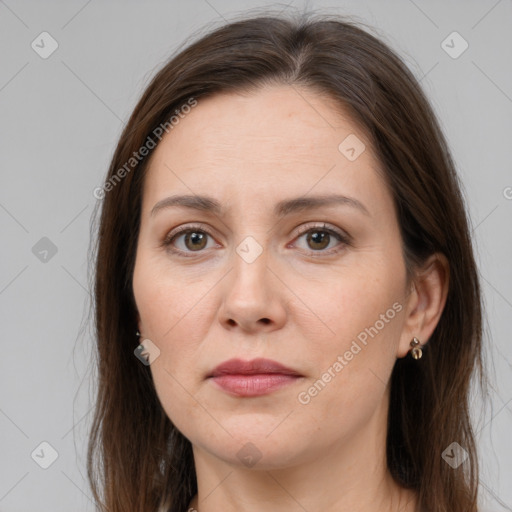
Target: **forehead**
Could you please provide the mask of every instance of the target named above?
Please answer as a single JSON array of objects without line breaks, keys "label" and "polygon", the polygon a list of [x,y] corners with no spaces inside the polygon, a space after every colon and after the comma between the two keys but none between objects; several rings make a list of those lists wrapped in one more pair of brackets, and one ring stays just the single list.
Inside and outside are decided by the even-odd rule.
[{"label": "forehead", "polygon": [[311,90],[294,86],[274,86],[247,93],[224,93],[201,99],[164,137],[153,153],[145,181],[145,198],[154,202],[173,192],[205,194],[218,193],[220,200],[246,196],[260,192],[270,197],[303,195],[314,189],[318,193],[337,191],[365,197],[372,196],[372,201],[386,200],[385,186],[378,172],[379,164],[364,132],[334,101]]}]

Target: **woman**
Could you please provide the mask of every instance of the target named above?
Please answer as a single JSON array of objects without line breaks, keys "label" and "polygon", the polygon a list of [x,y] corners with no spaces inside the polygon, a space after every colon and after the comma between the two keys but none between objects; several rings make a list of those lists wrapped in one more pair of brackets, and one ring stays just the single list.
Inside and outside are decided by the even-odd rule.
[{"label": "woman", "polygon": [[337,18],[269,17],[243,19],[216,29],[181,51],[162,68],[145,91],[120,138],[104,187],[97,192],[103,199],[96,260],[96,314],[98,345],[99,389],[89,448],[89,476],[99,509],[112,512],[141,511],[387,511],[472,512],[477,510],[478,464],[468,405],[470,381],[481,364],[481,297],[465,208],[449,149],[430,106],[414,77],[389,47],[352,22]]}]

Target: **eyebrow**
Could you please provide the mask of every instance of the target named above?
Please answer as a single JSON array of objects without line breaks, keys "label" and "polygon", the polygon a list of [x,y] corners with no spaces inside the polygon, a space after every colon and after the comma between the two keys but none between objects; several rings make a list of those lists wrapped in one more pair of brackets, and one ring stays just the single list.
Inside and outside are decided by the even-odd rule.
[{"label": "eyebrow", "polygon": [[[351,207],[371,217],[371,215],[366,207],[358,200],[352,197],[341,195],[329,194],[326,195],[302,197],[284,200],[277,203],[274,209],[274,214],[278,217],[282,217],[300,211],[305,211],[322,207],[340,205]],[[220,216],[224,210],[220,203],[215,199],[209,196],[189,195],[174,195],[163,199],[155,204],[150,213],[151,216],[164,209],[178,206],[201,211],[210,212]]]}]

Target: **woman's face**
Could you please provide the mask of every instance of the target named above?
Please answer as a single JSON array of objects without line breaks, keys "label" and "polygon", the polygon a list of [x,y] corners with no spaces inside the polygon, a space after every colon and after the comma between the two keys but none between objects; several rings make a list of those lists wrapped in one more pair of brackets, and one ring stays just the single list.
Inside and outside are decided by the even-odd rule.
[{"label": "woman's face", "polygon": [[[390,192],[376,170],[379,165],[364,135],[347,116],[340,116],[331,103],[306,88],[275,86],[248,95],[224,94],[201,100],[177,123],[155,150],[145,181],[140,232],[133,281],[141,334],[161,351],[150,367],[158,396],[170,419],[201,453],[232,463],[272,468],[285,467],[335,453],[371,439],[385,441],[388,381],[396,358],[406,355],[411,337],[404,324],[407,297],[406,276],[398,224]],[[219,365],[233,359],[239,360],[218,370]],[[262,358],[281,364],[286,370],[270,362],[253,361]]]}]

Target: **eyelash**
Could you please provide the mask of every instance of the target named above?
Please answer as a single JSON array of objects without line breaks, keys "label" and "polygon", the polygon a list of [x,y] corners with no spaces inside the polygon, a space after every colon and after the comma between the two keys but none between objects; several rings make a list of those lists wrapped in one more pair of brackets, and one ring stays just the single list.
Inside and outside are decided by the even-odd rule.
[{"label": "eyelash", "polygon": [[[309,225],[300,228],[295,238],[295,240],[310,232],[325,232],[340,242],[340,246],[326,250],[309,250],[309,254],[315,257],[320,257],[326,255],[331,255],[340,251],[344,245],[351,245],[351,237],[348,235],[327,226],[327,223],[320,226],[313,226]],[[200,224],[196,224],[182,227],[175,231],[168,234],[164,239],[161,245],[165,248],[178,255],[185,257],[193,257],[195,252],[200,253],[204,250],[196,251],[183,251],[172,246],[173,242],[181,235],[193,232],[197,232],[204,233],[213,238],[213,236],[206,226]]]}]

